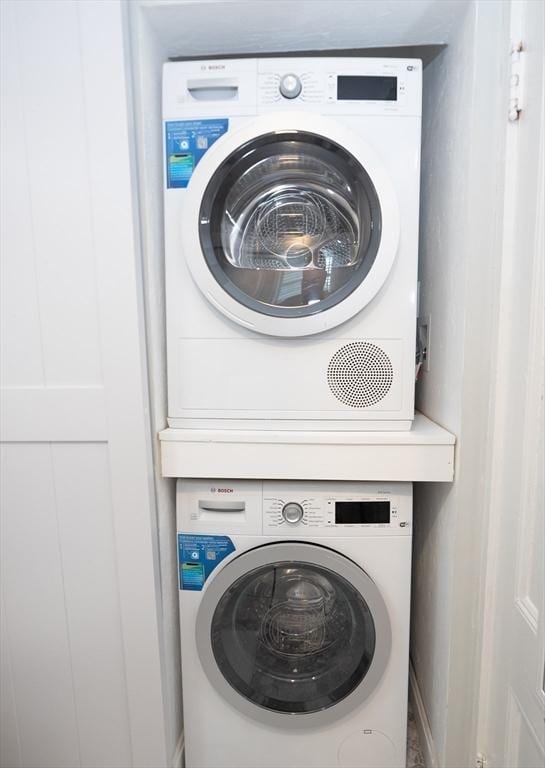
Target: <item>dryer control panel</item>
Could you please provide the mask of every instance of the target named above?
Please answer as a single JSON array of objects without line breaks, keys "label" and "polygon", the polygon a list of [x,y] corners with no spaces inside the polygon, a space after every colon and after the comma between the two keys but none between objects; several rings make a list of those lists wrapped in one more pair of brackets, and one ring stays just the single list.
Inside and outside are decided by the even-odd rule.
[{"label": "dryer control panel", "polygon": [[179,530],[204,533],[267,535],[285,538],[296,537],[327,537],[403,535],[412,533],[412,483],[386,483],[322,481],[312,482],[284,481],[217,480],[179,480],[177,486],[177,501]]},{"label": "dryer control panel", "polygon": [[282,111],[301,111],[335,115],[360,115],[421,116],[422,86],[422,61],[417,59],[350,57],[282,57],[227,59],[167,62],[163,67],[163,115],[168,120],[184,118],[214,116],[231,117]]},{"label": "dryer control panel", "polygon": [[342,114],[421,114],[421,89],[422,67],[421,61],[416,59],[324,58],[303,59],[299,58],[274,58],[258,60],[258,105],[273,105],[278,109],[290,103],[297,109],[307,109],[313,105],[320,105],[321,109]]}]

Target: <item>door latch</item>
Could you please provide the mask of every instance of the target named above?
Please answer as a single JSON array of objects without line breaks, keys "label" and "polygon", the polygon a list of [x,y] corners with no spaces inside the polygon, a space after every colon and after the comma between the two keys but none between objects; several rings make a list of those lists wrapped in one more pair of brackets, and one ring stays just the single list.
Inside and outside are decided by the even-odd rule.
[{"label": "door latch", "polygon": [[509,92],[508,121],[515,122],[519,119],[520,114],[524,107],[524,78],[525,52],[523,42],[520,40],[512,44],[510,55],[509,82]]}]

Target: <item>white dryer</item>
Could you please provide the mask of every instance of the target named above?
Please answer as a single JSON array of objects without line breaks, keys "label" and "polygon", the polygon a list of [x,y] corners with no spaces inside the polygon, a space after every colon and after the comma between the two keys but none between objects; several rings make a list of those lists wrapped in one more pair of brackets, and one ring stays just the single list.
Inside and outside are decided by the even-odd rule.
[{"label": "white dryer", "polygon": [[260,428],[313,429],[409,429],[414,415],[414,393],[422,64],[414,59],[275,58],[166,63],[163,78],[169,425],[173,427]]},{"label": "white dryer", "polygon": [[186,761],[187,768],[405,768],[412,521],[412,485],[407,483],[371,483],[178,480],[177,505],[182,664]]}]

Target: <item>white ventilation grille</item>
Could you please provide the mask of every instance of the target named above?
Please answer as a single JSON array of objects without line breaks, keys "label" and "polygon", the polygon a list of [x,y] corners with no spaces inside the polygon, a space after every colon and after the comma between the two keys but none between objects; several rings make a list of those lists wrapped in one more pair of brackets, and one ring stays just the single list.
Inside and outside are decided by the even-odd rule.
[{"label": "white ventilation grille", "polygon": [[342,347],[334,354],[329,363],[327,374],[328,384],[335,397],[344,404],[356,408],[364,408],[372,406],[379,402],[389,393],[393,380],[393,367],[390,358],[380,347],[368,342],[352,342]]}]

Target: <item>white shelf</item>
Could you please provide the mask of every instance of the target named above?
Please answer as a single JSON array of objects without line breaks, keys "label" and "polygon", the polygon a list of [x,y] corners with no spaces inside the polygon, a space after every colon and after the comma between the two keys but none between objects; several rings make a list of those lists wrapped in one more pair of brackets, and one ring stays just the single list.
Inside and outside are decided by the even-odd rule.
[{"label": "white shelf", "polygon": [[412,430],[403,432],[320,432],[165,429],[158,435],[161,442],[162,472],[163,477],[275,479],[402,481],[436,481],[449,482],[453,480],[455,436],[417,412]]}]

